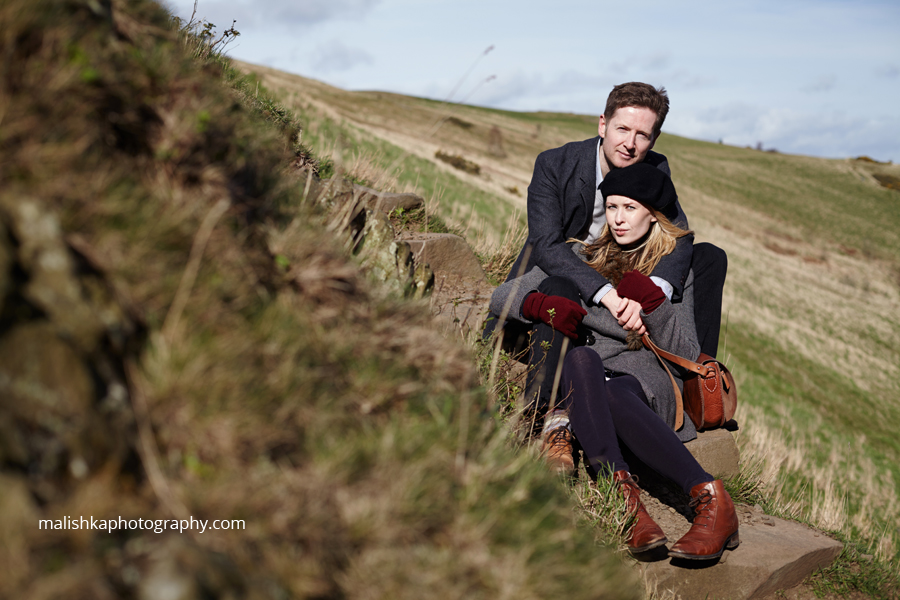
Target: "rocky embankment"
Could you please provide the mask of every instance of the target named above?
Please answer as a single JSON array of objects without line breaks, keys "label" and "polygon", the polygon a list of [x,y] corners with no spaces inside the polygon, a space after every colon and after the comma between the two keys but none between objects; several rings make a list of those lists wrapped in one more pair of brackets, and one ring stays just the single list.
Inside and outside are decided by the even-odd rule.
[{"label": "rocky embankment", "polygon": [[493,287],[489,283],[475,253],[464,239],[454,234],[412,231],[396,231],[388,215],[424,209],[424,200],[415,194],[382,192],[345,180],[322,180],[304,170],[297,174],[299,186],[303,187],[306,195],[327,209],[334,227],[348,233],[352,250],[369,274],[397,292],[410,297],[428,297],[437,320],[446,330],[455,330],[467,336],[480,331]]}]

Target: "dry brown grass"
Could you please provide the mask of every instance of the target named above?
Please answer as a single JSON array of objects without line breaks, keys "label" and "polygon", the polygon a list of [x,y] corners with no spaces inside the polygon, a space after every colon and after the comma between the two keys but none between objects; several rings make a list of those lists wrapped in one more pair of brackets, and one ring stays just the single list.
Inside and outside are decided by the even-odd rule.
[{"label": "dry brown grass", "polygon": [[[728,317],[730,326],[745,327],[763,334],[775,343],[825,367],[833,368],[835,357],[840,357],[841,368],[858,375],[857,383],[866,389],[894,386],[900,379],[900,336],[897,318],[900,313],[900,289],[892,279],[892,264],[886,260],[847,255],[838,245],[822,240],[801,241],[807,237],[799,225],[781,222],[747,208],[732,205],[685,185],[680,193],[688,213],[695,216],[691,225],[699,232],[698,241],[711,241],[726,250],[730,260],[723,311]],[[862,342],[868,335],[874,334],[879,352]],[[781,239],[773,235],[777,230]]]},{"label": "dry brown grass", "polygon": [[[890,562],[897,552],[895,532],[885,530],[883,523],[896,522],[900,515],[900,505],[896,493],[897,486],[892,474],[878,467],[865,453],[865,437],[858,438],[855,444],[848,445],[832,442],[827,449],[828,462],[823,464],[810,463],[809,448],[816,444],[817,424],[802,425],[788,418],[789,428],[786,436],[782,419],[768,417],[761,409],[743,405],[738,414],[743,430],[738,439],[743,462],[757,462],[761,467],[760,478],[774,505],[785,515],[811,522],[820,528],[849,534],[853,531],[874,542],[874,550],[880,560]],[[848,511],[848,492],[851,488],[862,503],[853,512]],[[786,485],[790,478],[799,476],[811,483],[800,490]]]}]

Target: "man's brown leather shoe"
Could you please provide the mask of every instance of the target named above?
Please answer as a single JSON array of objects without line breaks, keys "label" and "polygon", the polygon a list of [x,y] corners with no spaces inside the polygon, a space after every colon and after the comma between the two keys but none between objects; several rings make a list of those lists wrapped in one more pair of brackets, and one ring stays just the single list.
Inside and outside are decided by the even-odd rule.
[{"label": "man's brown leather shoe", "polygon": [[634,523],[626,540],[630,553],[635,554],[645,552],[663,545],[668,541],[662,529],[653,520],[647,512],[640,498],[640,489],[634,479],[628,471],[621,470],[613,473],[613,477],[626,501],[626,506],[630,515],[634,515]]},{"label": "man's brown leather shoe", "polygon": [[669,557],[697,560],[708,560],[720,557],[726,549],[735,549],[739,544],[739,523],[732,501],[720,479],[713,482],[699,484],[691,489],[691,505],[695,510],[695,515],[691,529],[670,548]]}]

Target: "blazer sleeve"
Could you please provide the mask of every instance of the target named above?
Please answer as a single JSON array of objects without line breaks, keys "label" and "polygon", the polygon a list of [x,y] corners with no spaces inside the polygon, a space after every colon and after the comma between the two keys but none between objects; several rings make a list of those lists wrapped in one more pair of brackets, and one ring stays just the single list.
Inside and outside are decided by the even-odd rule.
[{"label": "blazer sleeve", "polygon": [[566,210],[566,193],[578,197],[580,183],[570,170],[559,165],[551,153],[545,152],[537,157],[533,177],[528,189],[527,206],[528,227],[533,263],[537,265],[546,273],[565,277],[575,283],[584,299],[588,301],[609,281],[580,259],[566,242],[567,219]]},{"label": "blazer sleeve", "polygon": [[[682,299],[689,271],[691,267],[694,236],[692,234],[678,239],[674,251],[662,258],[650,275],[662,278],[673,286],[673,301],[677,302]],[[645,160],[671,177],[671,172],[666,156],[651,151]],[[674,223],[685,229],[689,229],[688,220],[680,204],[676,198],[677,215]]]},{"label": "blazer sleeve", "polygon": [[641,311],[641,317],[651,338],[659,347],[672,353],[694,361],[700,354],[700,348],[696,332],[694,317],[693,290],[693,272],[689,272],[684,289],[683,297],[680,302],[673,303],[667,300],[649,315]]},{"label": "blazer sleeve", "polygon": [[650,275],[662,278],[673,286],[673,295],[672,300],[677,302],[683,298],[684,290],[688,273],[691,269],[694,236],[690,234],[677,239],[675,249],[669,254],[662,257]]}]

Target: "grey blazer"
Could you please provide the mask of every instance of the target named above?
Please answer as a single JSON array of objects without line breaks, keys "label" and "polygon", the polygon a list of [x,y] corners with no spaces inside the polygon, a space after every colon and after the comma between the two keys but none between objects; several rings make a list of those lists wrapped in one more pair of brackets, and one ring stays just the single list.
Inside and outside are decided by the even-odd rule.
[{"label": "grey blazer", "polygon": [[[626,333],[606,307],[593,305],[587,306],[582,302],[587,311],[582,323],[594,334],[595,343],[589,347],[599,354],[607,370],[632,375],[639,381],[652,409],[672,428],[675,424],[676,402],[670,379],[654,354],[649,349],[627,350]],[[693,271],[687,277],[681,302],[673,303],[667,300],[648,316],[641,311],[641,317],[653,341],[660,347],[673,353],[694,360],[701,354],[694,320],[693,293]],[[497,288],[492,295],[490,306],[492,313],[530,324],[520,313],[526,296],[535,290],[547,276],[538,266],[522,276],[506,282]],[[676,433],[683,443],[697,437],[696,428],[685,414],[684,425]],[[680,367],[667,363],[681,389],[682,385]]]}]

